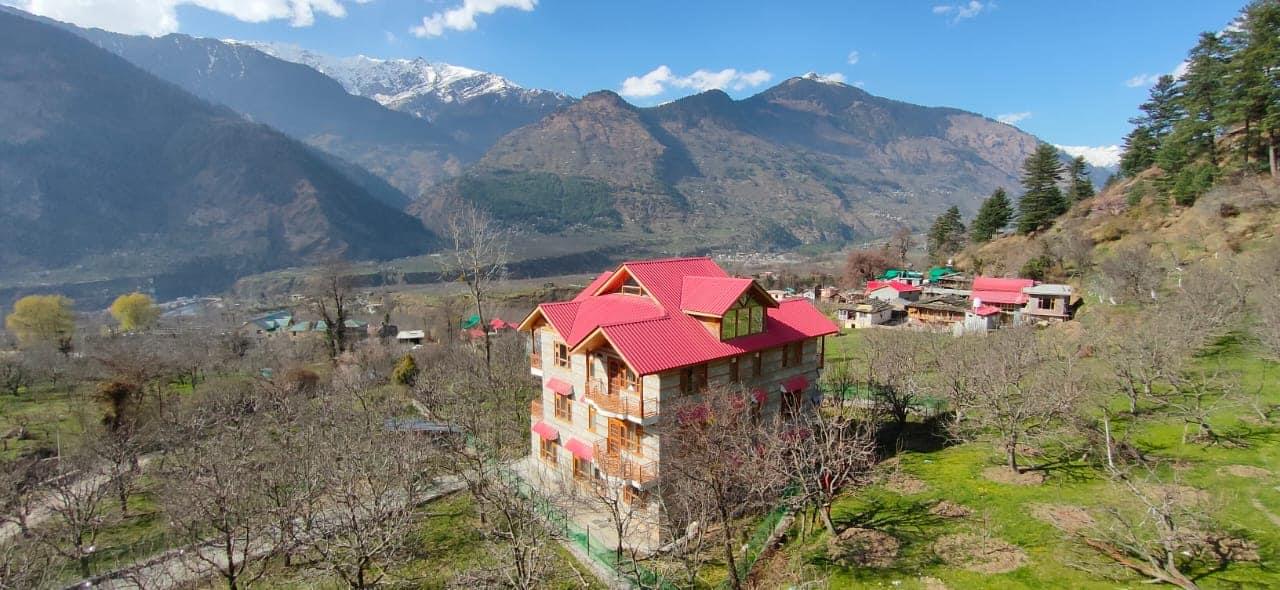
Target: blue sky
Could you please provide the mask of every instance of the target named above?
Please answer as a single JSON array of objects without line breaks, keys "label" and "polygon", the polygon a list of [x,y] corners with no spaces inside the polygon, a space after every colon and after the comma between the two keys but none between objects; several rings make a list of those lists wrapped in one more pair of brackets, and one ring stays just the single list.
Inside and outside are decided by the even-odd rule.
[{"label": "blue sky", "polygon": [[599,89],[622,90],[634,104],[655,104],[717,85],[737,97],[750,95],[784,79],[810,71],[834,75],[875,94],[921,104],[953,106],[1008,120],[1052,143],[1081,147],[1118,144],[1149,85],[1148,77],[1175,70],[1201,30],[1221,30],[1244,4],[1243,0],[1129,1],[933,0],[776,2],[555,0],[2,0],[55,18],[127,32],[159,33],[173,30],[199,36],[287,42],[329,54],[425,58],[499,73],[525,86],[559,90],[577,96]]}]

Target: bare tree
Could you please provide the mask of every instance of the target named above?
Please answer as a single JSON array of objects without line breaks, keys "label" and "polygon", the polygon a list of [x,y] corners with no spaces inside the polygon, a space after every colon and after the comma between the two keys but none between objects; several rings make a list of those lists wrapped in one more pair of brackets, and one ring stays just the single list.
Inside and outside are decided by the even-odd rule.
[{"label": "bare tree", "polygon": [[10,523],[18,528],[18,533],[24,537],[31,536],[29,521],[44,491],[40,483],[53,474],[50,464],[35,457],[17,459],[0,465],[0,523]]},{"label": "bare tree", "polygon": [[[757,480],[792,491],[787,500],[793,507],[817,515],[833,538],[837,533],[831,515],[832,505],[840,493],[867,481],[870,470],[875,461],[875,442],[871,422],[844,415],[824,416],[822,412],[805,412],[793,422],[779,422],[763,443],[766,455],[762,465],[769,471]],[[768,490],[766,496],[781,495],[781,490]]]},{"label": "bare tree", "polygon": [[1150,467],[1138,472],[1111,468],[1112,485],[1126,497],[1127,502],[1112,503],[1102,509],[1104,517],[1098,524],[1080,533],[1081,541],[1115,563],[1154,582],[1173,585],[1186,590],[1199,590],[1192,570],[1201,567],[1220,568],[1252,551],[1247,544],[1219,532],[1195,505],[1195,490],[1173,483],[1164,483]]},{"label": "bare tree", "polygon": [[[671,434],[663,440],[671,448],[671,461],[665,464],[663,476],[668,504],[710,507],[709,519],[721,530],[720,538],[731,587],[740,590],[744,583],[738,565],[736,551],[738,532],[734,518],[743,511],[760,505],[758,474],[763,471],[761,454],[756,451],[759,431],[751,404],[737,388],[714,386],[704,390],[701,395],[682,399],[671,408]],[[691,513],[693,509],[677,508],[680,512]]]},{"label": "bare tree", "polygon": [[43,543],[26,543],[22,544],[0,541],[0,590],[22,590],[45,587],[55,580],[58,574],[62,573],[54,562],[53,555]]},{"label": "bare tree", "polygon": [[325,338],[330,358],[335,359],[348,349],[346,327],[352,295],[351,290],[351,269],[349,265],[339,260],[333,260],[322,265],[308,281],[309,299],[314,311],[326,325]]},{"label": "bare tree", "polygon": [[894,265],[894,259],[886,249],[868,248],[851,250],[846,257],[843,277],[845,286],[852,288],[859,288],[868,280],[873,278]]},{"label": "bare tree", "polygon": [[264,462],[262,431],[242,412],[223,406],[209,411],[231,411],[220,416],[211,417],[214,424],[191,424],[186,432],[194,435],[187,444],[173,450],[162,467],[161,504],[174,532],[186,542],[189,553],[194,560],[218,575],[229,590],[247,587],[265,574],[267,559],[271,553],[272,527],[271,506],[263,489],[261,470],[272,467]]},{"label": "bare tree", "polygon": [[929,365],[929,340],[938,338],[932,334],[894,330],[872,330],[865,336],[860,355],[860,362],[863,368],[862,383],[870,395],[870,401],[893,418],[898,433],[905,431],[910,411],[920,398],[927,387],[927,369]]},{"label": "bare tree", "polygon": [[1280,244],[1273,244],[1258,254],[1253,264],[1252,276],[1257,277],[1260,283],[1252,291],[1253,298],[1252,307],[1259,321],[1255,331],[1260,339],[1269,349],[1273,357],[1280,358]]},{"label": "bare tree", "polygon": [[0,389],[12,396],[18,396],[23,389],[32,386],[34,379],[34,375],[21,354],[16,352],[9,354],[0,353]]},{"label": "bare tree", "polygon": [[481,328],[484,332],[485,365],[488,370],[492,369],[491,344],[486,315],[486,306],[491,287],[505,277],[508,254],[508,233],[485,213],[473,207],[464,207],[449,217],[448,228],[453,250],[446,272],[446,277],[464,283]]},{"label": "bare tree", "polygon": [[1062,419],[1072,415],[1085,391],[1078,356],[1071,350],[1040,338],[1034,330],[1020,328],[999,331],[985,337],[982,348],[984,361],[970,366],[973,376],[963,398],[952,402],[964,410],[967,421],[954,423],[956,427],[991,433],[1005,455],[1008,466],[1015,474],[1023,471],[1018,462],[1020,445],[1035,441],[1041,436],[1052,432]]},{"label": "bare tree", "polygon": [[894,258],[894,262],[901,266],[906,264],[908,255],[911,250],[916,244],[910,230],[904,226],[896,230],[888,242],[888,247]]},{"label": "bare tree", "polygon": [[315,454],[324,467],[317,470],[317,489],[312,501],[302,502],[302,524],[295,528],[295,538],[302,546],[320,556],[324,567],[352,588],[368,588],[379,584],[396,563],[409,557],[404,548],[417,521],[415,511],[426,495],[432,482],[428,446],[404,439],[404,434],[385,430],[381,420],[394,410],[384,403],[370,403],[326,395],[322,416],[315,417],[307,443],[299,448]]},{"label": "bare tree", "polygon": [[73,560],[78,564],[80,574],[86,577],[91,575],[91,560],[96,547],[97,537],[104,525],[103,514],[109,491],[108,486],[99,484],[97,480],[105,475],[94,467],[92,458],[83,453],[77,453],[65,457],[60,463],[60,473],[47,483],[51,514],[49,532],[42,537],[49,547],[66,559]]},{"label": "bare tree", "polygon": [[1157,298],[1156,292],[1165,276],[1165,270],[1153,254],[1151,245],[1135,242],[1127,242],[1115,248],[1099,265],[1102,290],[1110,295],[1112,299],[1127,302],[1138,302],[1151,301]]}]

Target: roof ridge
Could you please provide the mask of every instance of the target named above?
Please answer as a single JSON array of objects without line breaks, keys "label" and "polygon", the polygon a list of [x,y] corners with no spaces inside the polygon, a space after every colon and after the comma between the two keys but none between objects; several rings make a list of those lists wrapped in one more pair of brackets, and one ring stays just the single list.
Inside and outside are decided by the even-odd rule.
[{"label": "roof ridge", "polygon": [[680,261],[703,260],[714,261],[710,256],[690,256],[688,257],[676,257],[657,259],[647,259],[627,261],[623,262],[621,266],[632,266],[645,264],[666,263]]}]

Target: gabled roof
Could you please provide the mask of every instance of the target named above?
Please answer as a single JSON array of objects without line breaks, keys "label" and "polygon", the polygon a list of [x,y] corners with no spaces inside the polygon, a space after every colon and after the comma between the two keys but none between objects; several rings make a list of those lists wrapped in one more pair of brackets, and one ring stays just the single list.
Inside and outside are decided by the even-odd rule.
[{"label": "gabled roof", "polygon": [[971,298],[982,303],[1015,304],[1025,304],[1030,298],[1022,292],[1023,288],[1034,286],[1036,281],[1030,279],[1012,278],[1000,278],[980,276],[975,278],[972,287]]},{"label": "gabled roof", "polygon": [[918,286],[912,285],[896,280],[890,280],[886,281],[878,280],[867,281],[866,293],[871,293],[882,288],[888,287],[900,293],[907,292],[917,292],[923,289]]},{"label": "gabled roof", "polygon": [[984,317],[1000,313],[1000,309],[996,307],[987,305],[983,305],[972,310],[973,313],[979,316]]},{"label": "gabled roof", "polygon": [[[731,278],[709,258],[678,258],[661,260],[626,262],[612,273],[602,273],[590,286],[571,301],[541,304],[521,323],[520,330],[530,329],[541,318],[551,325],[573,350],[592,339],[602,339],[608,342],[639,375],[649,374],[837,332],[836,326],[806,300],[774,301],[750,279]],[[747,289],[757,289],[766,301],[764,332],[723,341],[687,312],[721,316]],[[616,292],[627,279],[633,279],[648,295],[639,295]]]},{"label": "gabled roof", "polygon": [[720,317],[748,290],[755,291],[758,299],[764,300],[764,306],[775,307],[778,303],[753,280],[748,278],[693,276],[685,276],[683,279],[680,309],[685,312]]}]

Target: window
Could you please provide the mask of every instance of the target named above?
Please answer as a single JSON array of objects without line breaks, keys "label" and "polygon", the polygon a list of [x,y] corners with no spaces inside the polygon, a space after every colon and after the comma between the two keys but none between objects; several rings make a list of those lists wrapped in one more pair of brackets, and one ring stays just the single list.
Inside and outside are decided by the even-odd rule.
[{"label": "window", "polygon": [[535,328],[531,333],[531,353],[536,356],[541,354],[541,328]]},{"label": "window", "polygon": [[762,375],[763,365],[763,352],[753,352],[752,371],[752,375],[754,378],[758,378]]},{"label": "window", "polygon": [[555,363],[557,367],[564,368],[570,368],[570,359],[567,345],[562,343],[557,343],[554,345],[555,359]]},{"label": "window", "polygon": [[699,365],[692,367],[688,367],[681,370],[680,377],[680,389],[683,394],[690,395],[699,392],[707,387],[707,365]]},{"label": "window", "polygon": [[818,368],[820,369],[825,366],[825,337],[820,337],[817,341],[818,344],[817,357]]},{"label": "window", "polygon": [[748,294],[744,294],[739,299],[730,309],[726,311],[721,320],[721,339],[726,340],[742,336],[759,333],[763,331],[765,313],[763,306]]},{"label": "window", "polygon": [[597,414],[595,406],[588,404],[587,408],[588,412],[587,419],[587,428],[589,432],[595,433],[596,431],[595,423],[596,423]]},{"label": "window", "polygon": [[567,396],[557,394],[555,397],[555,414],[556,418],[566,422],[571,422],[572,418],[572,412],[571,399]]},{"label": "window", "polygon": [[627,432],[626,446],[627,450],[637,454],[641,452],[641,442],[644,435],[644,430],[642,426],[634,424],[628,423],[626,428]]},{"label": "window", "polygon": [[592,473],[592,463],[575,456],[573,459],[573,476],[575,480],[582,481],[587,481],[591,479]]},{"label": "window", "polygon": [[786,345],[781,349],[782,353],[782,365],[784,368],[798,365],[802,363],[803,347],[803,341]]},{"label": "window", "polygon": [[1043,298],[1037,298],[1038,308],[1044,310],[1050,310],[1054,309],[1054,303],[1052,299],[1047,297]]},{"label": "window", "polygon": [[729,381],[732,383],[736,383],[740,381],[740,371],[741,357],[736,356],[729,359],[729,364],[728,368],[729,374]]},{"label": "window", "polygon": [[644,507],[647,502],[648,493],[642,490],[638,490],[629,485],[623,485],[623,502],[634,507],[640,508]]},{"label": "window", "polygon": [[544,462],[551,465],[555,465],[557,462],[557,447],[559,446],[557,442],[540,438],[541,443],[540,452],[541,457]]},{"label": "window", "polygon": [[635,295],[645,295],[646,293],[643,287],[633,278],[629,277],[625,283],[620,288],[621,293]]}]

